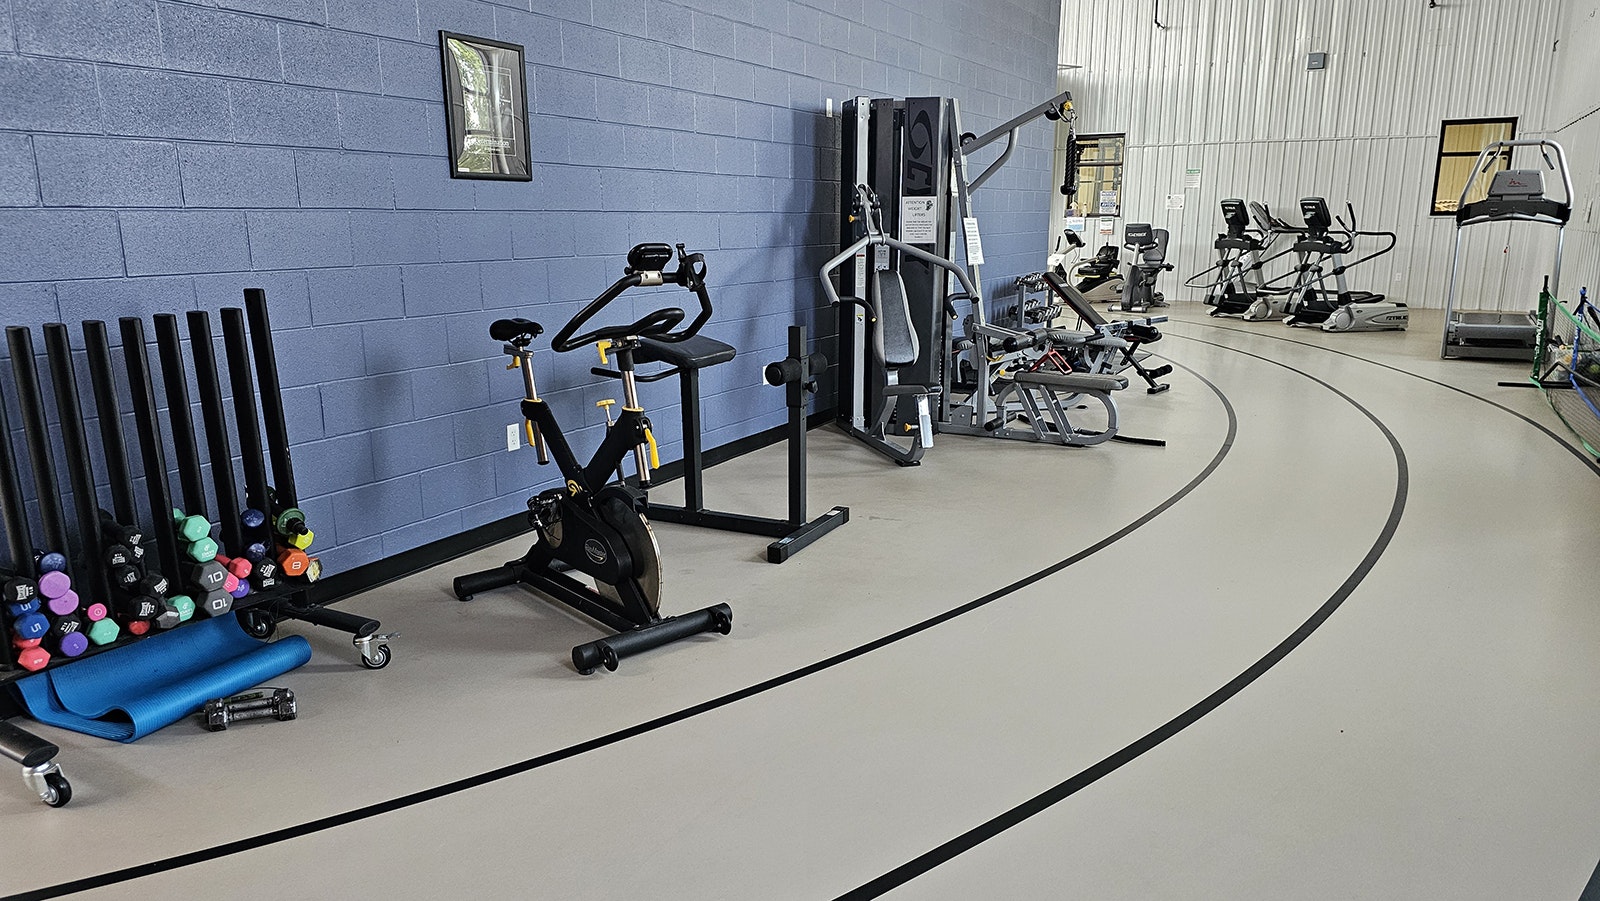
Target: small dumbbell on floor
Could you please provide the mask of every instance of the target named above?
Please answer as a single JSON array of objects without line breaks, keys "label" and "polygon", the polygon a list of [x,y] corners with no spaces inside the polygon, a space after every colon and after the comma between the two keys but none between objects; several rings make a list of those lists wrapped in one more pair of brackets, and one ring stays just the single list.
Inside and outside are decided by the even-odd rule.
[{"label": "small dumbbell on floor", "polygon": [[297,705],[292,691],[284,688],[258,690],[230,697],[207,700],[201,715],[206,728],[211,731],[224,731],[231,723],[258,718],[273,718],[281,721],[294,719],[297,715]]}]

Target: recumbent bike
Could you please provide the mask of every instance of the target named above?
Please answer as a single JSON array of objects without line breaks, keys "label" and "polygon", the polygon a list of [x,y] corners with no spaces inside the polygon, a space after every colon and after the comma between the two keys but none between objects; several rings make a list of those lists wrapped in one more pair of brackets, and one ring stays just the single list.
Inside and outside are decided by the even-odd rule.
[{"label": "recumbent bike", "polygon": [[[677,245],[677,270],[664,269],[673,259],[673,248],[660,242],[636,245],[629,253],[625,275],[573,317],[552,339],[551,348],[564,353],[594,342],[614,354],[624,390],[622,410],[588,463],[580,465],[547,402],[538,397],[532,365],[532,343],[544,330],[538,323],[523,319],[500,319],[490,326],[490,338],[503,342],[510,368],[521,369],[526,396],[521,403],[527,437],[544,465],[554,458],[564,482],[529,499],[527,508],[537,539],[523,557],[496,568],[455,578],[452,589],[465,602],[477,593],[517,583],[526,584],[615,631],[615,635],[573,647],[572,662],[580,674],[592,674],[600,665],[614,671],[622,658],[705,632],[730,633],[733,613],[725,602],[678,616],[660,616],[661,573],[660,552],[646,516],[649,473],[656,454],[654,436],[638,398],[633,356],[644,338],[666,343],[682,342],[694,336],[711,316],[703,256]],[[683,286],[695,295],[701,308],[689,325],[679,328],[686,312],[678,307],[657,308],[632,322],[577,332],[631,288],[667,285]],[[632,454],[641,487],[632,486],[622,478],[623,460]],[[593,589],[568,573],[573,571],[593,578]]]}]

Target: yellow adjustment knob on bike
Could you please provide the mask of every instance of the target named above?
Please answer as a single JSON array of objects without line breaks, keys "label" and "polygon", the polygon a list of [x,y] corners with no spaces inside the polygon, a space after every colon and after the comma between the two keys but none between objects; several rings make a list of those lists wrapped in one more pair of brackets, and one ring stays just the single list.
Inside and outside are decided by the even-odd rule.
[{"label": "yellow adjustment knob on bike", "polygon": [[520,368],[521,364],[521,357],[512,356],[510,364],[509,362],[504,368],[508,370]]},{"label": "yellow adjustment knob on bike", "polygon": [[525,419],[523,424],[526,441],[529,446],[537,449],[538,444],[533,423],[529,420]]},{"label": "yellow adjustment knob on bike", "polygon": [[614,343],[608,339],[597,342],[597,349],[599,354],[599,358],[602,365],[610,365],[607,356],[607,351]]},{"label": "yellow adjustment knob on bike", "polygon": [[566,486],[570,496],[576,497],[582,492],[578,484],[573,480],[568,480]]},{"label": "yellow adjustment knob on bike", "polygon": [[646,427],[644,434],[649,451],[650,465],[652,469],[660,469],[658,446],[651,430]]}]

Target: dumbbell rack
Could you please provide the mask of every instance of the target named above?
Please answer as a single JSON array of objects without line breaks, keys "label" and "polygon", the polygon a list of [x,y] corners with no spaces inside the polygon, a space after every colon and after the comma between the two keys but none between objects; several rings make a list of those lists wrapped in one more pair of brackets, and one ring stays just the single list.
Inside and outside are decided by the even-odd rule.
[{"label": "dumbbell rack", "polygon": [[[267,567],[257,565],[256,590],[210,598],[206,613],[236,616],[250,635],[269,639],[282,619],[294,619],[350,633],[364,668],[380,669],[390,661],[389,638],[377,621],[313,603],[308,589],[321,570],[303,551],[312,535],[300,513],[264,290],[245,289],[245,307],[222,309],[223,344],[233,397],[233,419],[230,429],[207,312],[186,313],[216,506],[209,507],[175,314],[154,316],[160,372],[166,393],[168,429],[162,426],[142,320],[130,317],[119,320],[133,417],[145,478],[152,566],[177,584],[184,568],[173,512],[163,434],[172,437],[185,511],[192,516],[218,510],[218,544],[235,558],[244,554],[250,539],[242,525],[229,433],[239,436],[246,508],[262,512],[279,534],[266,536],[266,554],[282,543],[282,557],[303,569],[298,575],[264,576]],[[29,579],[59,568],[81,592],[86,605],[97,597],[109,603],[111,580],[101,534],[104,519],[136,528],[138,517],[105,323],[87,320],[82,325],[114,515],[100,511],[67,327],[57,322],[43,326],[58,418],[52,430],[38,382],[31,333],[26,327],[7,328],[15,387],[39,508],[42,545],[35,544],[23,497],[4,397],[0,395],[0,528],[10,554],[8,575]],[[139,635],[126,632],[103,644],[91,644],[77,655],[54,655],[41,667],[37,655],[24,663],[22,649],[13,645],[10,616],[0,617],[0,753],[22,765],[25,783],[53,808],[67,804],[72,790],[55,759],[59,748],[6,720],[22,712],[8,687],[17,680],[123,647],[157,631],[148,620],[131,619],[121,624],[145,623]],[[78,530],[70,536],[56,480],[54,450],[57,436],[65,453]],[[51,628],[77,629],[61,622],[74,614],[60,614]]]}]

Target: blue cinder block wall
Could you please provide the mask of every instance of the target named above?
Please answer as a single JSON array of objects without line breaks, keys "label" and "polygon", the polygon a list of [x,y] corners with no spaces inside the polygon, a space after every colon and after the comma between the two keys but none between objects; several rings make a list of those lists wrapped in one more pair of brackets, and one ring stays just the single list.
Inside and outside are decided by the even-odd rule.
[{"label": "blue cinder block wall", "polygon": [[[76,321],[238,305],[243,287],[268,289],[301,494],[329,570],[342,571],[523,510],[529,489],[551,482],[551,469],[504,447],[520,388],[486,331],[493,318],[522,315],[555,327],[619,275],[626,250],[637,241],[681,242],[707,253],[716,316],[705,332],[740,348],[739,359],[705,373],[707,443],[713,447],[783,422],[782,392],[760,384],[761,365],[783,355],[786,326],[804,321],[825,339],[833,330],[814,276],[837,242],[838,119],[824,114],[850,96],[952,95],[961,101],[966,130],[983,131],[1054,93],[1058,0],[697,0],[683,5],[652,0],[0,0],[0,324]],[[525,46],[534,178],[531,183],[453,180],[448,175],[437,31],[441,28]],[[1044,262],[1052,134],[1042,122],[1025,131],[1023,148],[977,198],[992,290]],[[588,375],[588,354],[538,355],[540,386],[582,449],[593,447],[603,420],[593,402],[615,390]],[[680,454],[675,388],[667,382],[647,394],[669,460]]]}]

